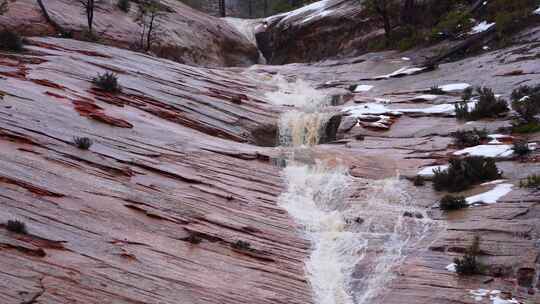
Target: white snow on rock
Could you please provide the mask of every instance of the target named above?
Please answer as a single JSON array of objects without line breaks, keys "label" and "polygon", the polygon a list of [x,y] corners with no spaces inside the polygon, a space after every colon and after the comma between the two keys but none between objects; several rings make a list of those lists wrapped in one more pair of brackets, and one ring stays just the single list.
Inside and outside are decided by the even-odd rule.
[{"label": "white snow on rock", "polygon": [[374,79],[387,79],[393,77],[406,75],[410,75],[421,71],[425,69],[426,68],[410,67],[403,67],[389,74],[378,76],[374,77]]},{"label": "white snow on rock", "polygon": [[414,97],[413,99],[418,100],[424,100],[429,101],[437,99],[440,96],[438,95],[429,94],[425,94],[423,95],[419,95]]},{"label": "white snow on rock", "polygon": [[448,270],[450,272],[456,272],[456,264],[454,263],[452,263],[450,264],[445,267],[447,271]]},{"label": "white snow on rock", "polygon": [[366,92],[371,90],[374,86],[370,85],[357,85],[354,91],[355,92]]},{"label": "white snow on rock", "polygon": [[496,185],[502,183],[506,181],[505,179],[498,179],[500,180],[496,180],[488,182],[482,183],[481,186]]},{"label": "white snow on rock", "polygon": [[490,134],[487,136],[490,140],[491,139],[488,143],[489,144],[499,144],[503,143],[499,140],[504,139],[509,139],[513,138],[513,137],[509,135],[499,134]]},{"label": "white snow on rock", "polygon": [[473,27],[469,34],[477,34],[485,31],[489,29],[496,24],[494,23],[487,23],[486,21],[482,21],[482,22]]},{"label": "white snow on rock", "polygon": [[540,7],[534,11],[533,10],[533,14],[540,15]]},{"label": "white snow on rock", "polygon": [[513,155],[512,145],[480,145],[476,146],[467,148],[454,152],[454,155],[464,155],[477,156],[505,158],[510,157]]},{"label": "white snow on rock", "polygon": [[440,89],[446,92],[460,91],[468,88],[472,85],[465,83],[456,83],[452,84],[449,84],[441,86],[439,86]]},{"label": "white snow on rock", "polygon": [[407,57],[402,57],[401,59],[405,61],[410,61],[411,59]]},{"label": "white snow on rock", "polygon": [[438,166],[432,166],[426,167],[420,170],[417,174],[418,175],[424,177],[433,177],[435,171],[439,170],[443,171],[449,168],[449,166],[447,165],[442,165]]},{"label": "white snow on rock", "polygon": [[269,21],[274,18],[282,16],[286,16],[279,22],[285,22],[289,20],[304,14],[309,14],[309,16],[300,22],[305,22],[315,17],[314,15],[325,14],[325,9],[329,0],[321,0],[323,1],[318,1],[287,13],[285,13],[269,17],[265,20]]},{"label": "white snow on rock", "polygon": [[500,297],[502,291],[498,290],[479,289],[475,290],[469,290],[469,294],[470,293],[472,298],[476,301],[483,301],[485,297],[489,297],[489,299],[492,303],[493,304],[520,304],[520,302],[514,298],[510,299],[504,299]]},{"label": "white snow on rock", "polygon": [[[444,104],[436,105],[424,108],[405,108],[389,109],[386,105],[379,103],[365,103],[359,105],[351,106],[344,108],[343,111],[348,113],[353,116],[357,117],[360,115],[372,114],[373,115],[387,114],[394,115],[401,115],[404,113],[412,113],[435,114],[442,114],[455,115],[455,108],[453,104]],[[476,105],[475,101],[468,104],[470,107]]]},{"label": "white snow on rock", "polygon": [[480,203],[491,204],[495,203],[502,197],[506,195],[512,191],[513,185],[506,183],[502,183],[504,184],[499,184],[495,186],[492,190],[476,195],[466,198],[466,202],[469,204]]}]

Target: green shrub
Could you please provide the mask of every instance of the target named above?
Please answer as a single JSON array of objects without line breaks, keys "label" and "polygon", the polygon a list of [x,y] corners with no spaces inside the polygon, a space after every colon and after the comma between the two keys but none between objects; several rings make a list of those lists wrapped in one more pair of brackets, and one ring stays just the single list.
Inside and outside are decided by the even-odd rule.
[{"label": "green shrub", "polygon": [[104,91],[112,93],[116,93],[121,92],[121,88],[118,82],[118,78],[116,74],[109,72],[108,72],[104,74],[97,74],[99,75],[92,80],[93,84]]},{"label": "green shrub", "polygon": [[431,87],[428,92],[429,94],[438,95],[444,95],[446,92],[439,87],[440,86],[435,85]]},{"label": "green shrub", "polygon": [[471,15],[469,11],[463,6],[459,6],[454,9],[450,11],[445,15],[441,19],[437,24],[432,30],[431,39],[433,40],[437,40],[441,37],[440,33],[442,33],[444,37],[455,37],[462,33],[466,33],[472,28]]},{"label": "green shrub", "polygon": [[196,234],[194,233],[190,233],[190,235],[184,239],[186,241],[192,244],[200,244],[202,242],[202,238]]},{"label": "green shrub", "polygon": [[494,159],[480,156],[471,156],[463,159],[456,158],[450,160],[449,168],[445,170],[441,170],[439,169],[434,171],[433,184],[434,189],[438,191],[460,192],[469,188],[474,185],[499,178],[501,175],[495,163]]},{"label": "green shrub", "polygon": [[419,186],[423,186],[425,185],[425,181],[424,177],[423,177],[419,175],[418,175],[414,178],[413,182],[414,186],[421,187]]},{"label": "green shrub", "polygon": [[532,11],[537,8],[537,0],[514,0],[510,1],[506,0],[489,0],[487,6],[487,8],[490,19],[496,22],[497,32],[500,39],[505,39],[510,35],[518,31],[527,25],[527,21],[531,15]]},{"label": "green shrub", "polygon": [[475,88],[478,95],[478,99],[473,109],[469,109],[467,102],[472,101],[472,95],[471,91],[465,91],[461,101],[455,105],[456,117],[463,120],[475,120],[485,118],[495,118],[509,111],[507,103],[504,99],[495,97],[495,95],[490,88],[485,87],[483,88]]},{"label": "green shrub", "polygon": [[530,149],[527,141],[522,141],[516,140],[518,141],[514,141],[512,148],[514,154],[520,157],[523,157],[531,153],[531,149]]},{"label": "green shrub", "polygon": [[0,50],[19,52],[23,50],[23,40],[21,36],[17,33],[11,30],[1,30],[0,33]]},{"label": "green shrub", "polygon": [[540,123],[536,122],[529,122],[531,123],[521,124],[514,124],[512,127],[512,131],[516,133],[520,133],[524,134],[540,132]]},{"label": "green shrub", "polygon": [[250,251],[252,250],[251,245],[250,243],[245,241],[239,240],[237,241],[231,245],[232,247],[233,248],[242,251]]},{"label": "green shrub", "polygon": [[93,142],[90,138],[84,137],[74,137],[73,140],[74,144],[80,149],[84,150],[88,150],[91,146],[93,143]]},{"label": "green shrub", "polygon": [[540,188],[540,175],[534,174],[529,176],[525,179],[520,181],[520,187],[523,188]]},{"label": "green shrub", "polygon": [[480,130],[476,129],[470,130],[459,130],[455,132],[451,133],[451,135],[454,139],[454,143],[457,147],[462,148],[475,146],[480,145],[482,141],[487,139],[488,135],[486,130]]},{"label": "green shrub", "polygon": [[129,12],[131,7],[131,3],[130,0],[118,0],[117,5],[118,8],[122,11],[127,13]]},{"label": "green shrub", "polygon": [[480,238],[477,236],[475,236],[472,245],[466,249],[465,255],[461,258],[455,258],[454,262],[456,265],[456,272],[460,275],[470,275],[481,274],[485,267],[478,261],[478,257],[480,253],[480,248],[479,246],[480,242]]},{"label": "green shrub", "polygon": [[536,85],[535,87],[526,86],[522,86],[514,90],[511,95],[512,103],[512,107],[515,112],[519,115],[520,123],[526,124],[533,122],[538,122],[536,117],[540,112],[540,85]]},{"label": "green shrub", "polygon": [[27,230],[26,225],[24,222],[16,220],[8,220],[6,227],[7,230],[15,233],[26,234],[27,234]]},{"label": "green shrub", "polygon": [[445,211],[452,210],[456,210],[469,207],[464,197],[462,196],[458,196],[446,195],[440,200],[439,205],[440,209]]}]

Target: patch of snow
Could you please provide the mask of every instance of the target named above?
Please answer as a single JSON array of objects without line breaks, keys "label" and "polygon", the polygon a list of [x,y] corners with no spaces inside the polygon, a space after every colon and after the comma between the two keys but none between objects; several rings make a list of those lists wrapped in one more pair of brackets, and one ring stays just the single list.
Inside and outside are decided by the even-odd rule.
[{"label": "patch of snow", "polygon": [[453,84],[446,84],[448,85],[439,86],[440,89],[446,92],[459,91],[464,90],[470,87],[472,85],[465,83],[455,83]]},{"label": "patch of snow", "polygon": [[490,300],[492,300],[492,303],[495,304],[519,304],[521,303],[514,298],[508,300],[500,298],[499,296],[490,296]]},{"label": "patch of snow", "polygon": [[371,90],[374,86],[370,85],[357,85],[354,91],[355,92],[366,92]]},{"label": "patch of snow", "polygon": [[528,145],[529,149],[533,151],[537,149],[537,143],[528,143]]},{"label": "patch of snow", "polygon": [[540,7],[534,11],[533,10],[533,14],[540,15]]},{"label": "patch of snow", "polygon": [[432,166],[426,167],[420,170],[417,174],[418,175],[424,177],[433,177],[436,170],[445,170],[449,168],[449,166],[447,165],[441,165],[439,166]]},{"label": "patch of snow", "polygon": [[496,24],[494,23],[487,23],[486,21],[482,21],[482,22],[473,27],[469,34],[477,34],[485,31],[489,29]]},{"label": "patch of snow", "polygon": [[434,100],[438,98],[440,96],[436,95],[429,94],[425,94],[423,95],[415,96],[413,99],[427,100],[428,101]]},{"label": "patch of snow", "polygon": [[387,108],[384,104],[376,103],[367,103],[365,104],[347,107],[343,109],[343,111],[348,112],[352,115],[352,116],[357,117],[370,114],[374,115],[378,115],[390,113],[391,114],[399,115],[402,113],[395,111],[393,111]]},{"label": "patch of snow", "polygon": [[[303,14],[323,14],[329,0],[321,0],[323,1],[318,1],[287,13],[281,14],[279,15],[281,16],[285,15],[285,17],[279,22],[281,23],[299,16]],[[315,16],[311,16],[300,22],[306,22],[308,18],[309,19],[314,17]],[[268,17],[267,20],[271,18],[273,17]]]},{"label": "patch of snow", "polygon": [[425,70],[425,68],[411,67],[403,67],[389,74],[378,76],[374,77],[374,79],[387,79],[393,77],[404,75],[409,75]]},{"label": "patch of snow", "polygon": [[490,50],[490,47],[488,46],[483,46],[483,48],[482,49],[486,51]]},{"label": "patch of snow", "polygon": [[488,204],[496,203],[499,199],[512,191],[513,185],[511,184],[498,184],[496,187],[489,191],[476,195],[466,198],[467,204],[472,204],[480,202]]},{"label": "patch of snow", "polygon": [[476,146],[467,148],[454,152],[454,155],[467,155],[473,156],[496,157],[509,157],[513,155],[512,145],[480,145]]},{"label": "patch of snow", "polygon": [[401,59],[405,61],[410,61],[411,59],[407,57],[402,57]]},{"label": "patch of snow", "polygon": [[452,263],[450,264],[445,267],[446,269],[447,270],[451,272],[456,272],[456,266],[458,266],[454,263]]},{"label": "patch of snow", "polygon": [[531,97],[527,96],[523,96],[523,97],[519,99],[519,102],[525,101],[529,99]]},{"label": "patch of snow", "polygon": [[489,300],[494,304],[519,304],[521,303],[514,298],[510,299],[509,300],[500,298],[501,291],[499,290],[495,290],[479,289],[477,290],[470,290],[469,293],[470,293],[472,298],[476,301],[483,301],[484,298],[489,296]]},{"label": "patch of snow", "polygon": [[489,134],[487,135],[489,138],[496,139],[507,138],[511,138],[513,137],[509,135],[499,134]]},{"label": "patch of snow", "polygon": [[[357,117],[360,115],[372,114],[373,115],[387,114],[396,115],[401,115],[404,113],[412,113],[435,114],[454,114],[455,108],[453,104],[444,104],[436,105],[424,108],[405,108],[391,109],[383,104],[379,103],[366,103],[358,105],[351,106],[344,108],[343,111],[348,112],[353,116]],[[474,106],[476,102],[471,102],[468,106]]]},{"label": "patch of snow", "polygon": [[490,182],[482,183],[481,186],[496,185],[504,182],[507,180],[501,179],[497,180],[491,181]]}]

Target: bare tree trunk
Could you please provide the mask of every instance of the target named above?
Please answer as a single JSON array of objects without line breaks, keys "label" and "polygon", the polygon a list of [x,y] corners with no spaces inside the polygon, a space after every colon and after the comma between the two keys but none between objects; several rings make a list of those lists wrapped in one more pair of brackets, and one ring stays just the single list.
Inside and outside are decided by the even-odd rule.
[{"label": "bare tree trunk", "polygon": [[249,17],[252,18],[253,16],[253,0],[248,0],[248,1]]},{"label": "bare tree trunk", "polygon": [[150,17],[150,21],[147,34],[147,43],[145,51],[147,52],[149,51],[151,47],[152,37],[152,32],[156,15],[157,14],[152,13]]},{"label": "bare tree trunk", "polygon": [[56,31],[61,32],[59,33],[64,34],[66,33],[64,29],[57,23],[53,20],[52,19],[48,13],[48,12],[42,0],[37,0],[37,2],[40,7],[42,14],[46,21],[54,27]]},{"label": "bare tree trunk", "polygon": [[416,2],[415,0],[405,0],[401,12],[401,19],[403,23],[408,24],[413,24],[415,20],[414,16],[415,12]]},{"label": "bare tree trunk", "polygon": [[220,17],[226,17],[226,11],[225,0],[218,0],[219,2],[219,9]]},{"label": "bare tree trunk", "polygon": [[264,0],[264,17],[267,17],[268,15],[268,0]]}]

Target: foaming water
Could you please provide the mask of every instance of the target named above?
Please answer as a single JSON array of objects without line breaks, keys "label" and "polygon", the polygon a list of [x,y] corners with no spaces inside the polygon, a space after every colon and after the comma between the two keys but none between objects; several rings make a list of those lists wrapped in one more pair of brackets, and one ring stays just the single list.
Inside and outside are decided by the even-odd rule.
[{"label": "foaming water", "polygon": [[[403,216],[404,211],[420,212],[410,205],[411,201],[396,178],[379,181],[369,181],[361,179],[353,179],[343,167],[331,168],[319,163],[312,166],[293,164],[284,169],[288,187],[279,199],[279,203],[300,225],[307,238],[312,242],[313,250],[305,264],[307,274],[317,304],[334,304],[371,303],[380,296],[385,287],[395,275],[396,268],[402,263],[408,252],[417,246],[432,225],[429,219],[415,219]],[[349,192],[353,191],[353,182],[363,184],[366,188],[362,191],[366,196],[359,200],[348,200]],[[360,272],[355,272],[356,266],[366,258],[368,259]]]},{"label": "foaming water", "polygon": [[[288,189],[279,197],[279,204],[293,217],[312,244],[312,251],[305,265],[307,278],[311,286],[316,304],[364,304],[381,303],[383,292],[408,254],[420,247],[420,243],[433,224],[422,211],[416,210],[398,178],[375,181],[350,177],[346,167],[324,165],[311,157],[311,147],[319,143],[332,114],[324,111],[329,99],[302,80],[290,81],[279,75],[272,80],[279,89],[266,95],[274,104],[294,106],[294,110],[283,113],[279,121],[279,141],[286,159],[284,173]],[[404,217],[406,211],[413,214],[423,214],[415,217]]]},{"label": "foaming water", "polygon": [[332,116],[331,114],[323,111],[324,107],[328,106],[331,98],[317,90],[307,82],[301,79],[291,80],[281,75],[277,75],[271,78],[271,83],[278,88],[277,90],[266,94],[266,96],[273,104],[282,105],[293,106],[294,110],[289,111],[282,114],[279,121],[279,144],[286,147],[313,146],[318,144],[323,133],[327,122]]},{"label": "foaming water", "polygon": [[273,76],[270,82],[278,88],[276,91],[266,93],[266,97],[275,105],[293,106],[298,109],[308,112],[312,112],[317,111],[321,108],[329,104],[328,96],[323,94],[309,83],[301,79],[291,80],[280,74]]},{"label": "foaming water", "polygon": [[339,303],[344,304],[353,303],[349,287],[350,278],[356,264],[362,257],[362,249],[367,245],[366,241],[358,237],[352,232],[346,231],[346,221],[340,206],[345,197],[350,178],[343,168],[330,169],[320,164],[313,166],[292,165],[284,169],[288,185],[287,191],[280,196],[279,203],[301,226],[312,243],[314,248],[306,264],[306,271],[317,302],[323,304]]}]

